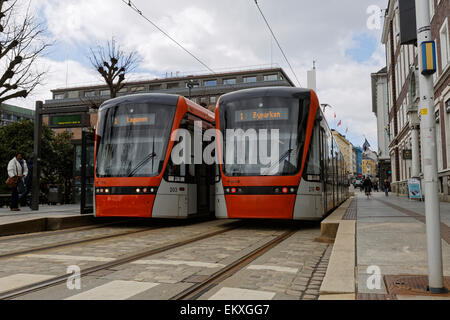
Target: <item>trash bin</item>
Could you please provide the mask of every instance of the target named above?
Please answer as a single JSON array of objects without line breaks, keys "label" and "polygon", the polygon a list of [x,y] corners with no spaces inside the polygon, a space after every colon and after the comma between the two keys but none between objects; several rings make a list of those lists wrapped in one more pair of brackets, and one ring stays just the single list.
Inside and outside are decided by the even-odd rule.
[{"label": "trash bin", "polygon": [[55,186],[50,186],[48,196],[48,202],[54,204],[58,203],[62,204],[63,202],[63,195],[62,188],[61,186],[57,186],[53,185]]}]

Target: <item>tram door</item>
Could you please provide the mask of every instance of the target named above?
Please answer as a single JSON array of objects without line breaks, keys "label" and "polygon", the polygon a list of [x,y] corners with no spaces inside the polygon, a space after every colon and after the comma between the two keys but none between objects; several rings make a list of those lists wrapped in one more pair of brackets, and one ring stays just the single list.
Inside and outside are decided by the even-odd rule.
[{"label": "tram door", "polygon": [[94,158],[95,136],[92,132],[82,132],[81,160],[81,182],[80,205],[80,214],[86,214],[93,213],[93,203],[94,181]]}]

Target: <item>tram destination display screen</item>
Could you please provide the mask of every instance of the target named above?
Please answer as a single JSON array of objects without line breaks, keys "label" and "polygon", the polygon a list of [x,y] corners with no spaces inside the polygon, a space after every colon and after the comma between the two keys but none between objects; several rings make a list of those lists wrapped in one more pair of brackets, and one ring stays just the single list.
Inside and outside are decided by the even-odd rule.
[{"label": "tram destination display screen", "polygon": [[149,113],[145,114],[123,114],[115,116],[114,119],[113,125],[117,127],[123,127],[133,125],[137,126],[142,125],[155,125],[156,121],[156,114],[154,113]]},{"label": "tram destination display screen", "polygon": [[264,109],[257,109],[241,110],[235,111],[235,123],[242,122],[265,121],[288,120],[289,118],[289,108],[266,108]]}]

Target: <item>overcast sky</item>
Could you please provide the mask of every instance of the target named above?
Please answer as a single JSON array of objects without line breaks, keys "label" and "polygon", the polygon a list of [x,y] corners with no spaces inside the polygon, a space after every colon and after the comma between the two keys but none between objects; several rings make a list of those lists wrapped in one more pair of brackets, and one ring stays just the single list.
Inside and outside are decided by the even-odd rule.
[{"label": "overcast sky", "polygon": [[[312,67],[312,61],[317,60],[317,92],[321,103],[328,103],[334,107],[325,112],[333,128],[340,119],[344,124],[337,129],[344,134],[348,127],[347,136],[352,143],[361,146],[366,135],[373,149],[377,151],[376,120],[372,112],[370,74],[385,66],[384,49],[380,43],[381,29],[370,30],[367,26],[368,15],[367,8],[373,4],[385,10],[388,0],[258,0],[260,5],[293,67],[302,86],[306,86],[306,71]],[[34,108],[34,101],[51,99],[50,89],[76,85],[101,83],[101,79],[91,67],[87,58],[89,47],[104,43],[113,36],[124,48],[137,51],[143,60],[133,79],[162,77],[167,73],[205,71],[204,67],[174,44],[120,0],[31,0],[36,17],[42,21],[48,29],[48,36],[56,43],[46,56],[38,62],[49,71],[44,84],[25,100],[8,101],[16,105]],[[133,0],[134,4],[150,19],[190,50],[214,70],[231,69],[276,63],[282,67],[294,82],[295,78],[275,44],[253,0],[167,0],[163,1],[147,0]]]}]

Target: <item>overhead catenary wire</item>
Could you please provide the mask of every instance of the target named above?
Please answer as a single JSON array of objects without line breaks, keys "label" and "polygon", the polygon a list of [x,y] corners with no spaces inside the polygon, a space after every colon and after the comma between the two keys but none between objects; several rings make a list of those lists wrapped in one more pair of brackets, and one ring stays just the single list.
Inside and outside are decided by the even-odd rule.
[{"label": "overhead catenary wire", "polygon": [[212,69],[191,52],[182,45],[152,21],[144,15],[142,11],[130,0],[122,0],[122,2],[126,4],[133,10],[150,23],[158,30],[187,53],[201,64],[210,71],[210,72],[215,73]]},{"label": "overhead catenary wire", "polygon": [[279,42],[272,29],[268,21],[262,11],[258,3],[258,0],[254,0],[255,3],[268,28],[277,44],[289,67],[298,83],[301,88],[301,85],[296,74],[291,65]]}]

